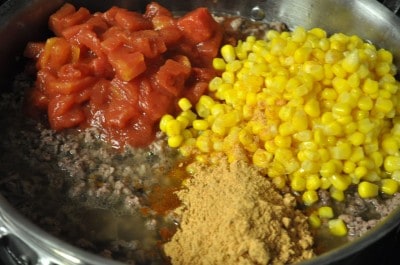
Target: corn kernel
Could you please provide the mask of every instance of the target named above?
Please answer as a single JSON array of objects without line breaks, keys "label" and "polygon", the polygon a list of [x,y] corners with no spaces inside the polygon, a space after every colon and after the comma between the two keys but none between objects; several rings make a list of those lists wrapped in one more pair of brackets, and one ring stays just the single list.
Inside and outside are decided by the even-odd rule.
[{"label": "corn kernel", "polygon": [[219,58],[214,58],[212,64],[214,69],[222,71],[225,70],[226,64],[224,60],[225,59]]},{"label": "corn kernel", "polygon": [[166,121],[165,130],[167,135],[169,136],[173,136],[178,135],[181,133],[182,127],[182,123],[175,119],[171,119]]},{"label": "corn kernel", "polygon": [[291,181],[291,187],[294,191],[298,191],[300,192],[305,190],[306,186],[306,179],[304,177],[300,176],[294,176]]},{"label": "corn kernel", "polygon": [[172,135],[174,136],[169,136],[168,139],[168,145],[173,148],[175,148],[179,147],[182,143],[184,139],[182,135]]},{"label": "corn kernel", "polygon": [[395,194],[398,190],[399,183],[395,180],[391,179],[382,179],[381,184],[381,191],[386,194],[391,195]]},{"label": "corn kernel", "polygon": [[378,194],[379,189],[378,185],[365,181],[363,181],[358,184],[358,192],[361,198],[372,198],[377,196]]},{"label": "corn kernel", "polygon": [[166,132],[166,126],[168,122],[169,121],[174,119],[174,117],[172,115],[168,114],[164,115],[163,115],[160,121],[159,125],[160,129],[162,132]]},{"label": "corn kernel", "polygon": [[400,170],[400,157],[398,156],[388,155],[384,160],[384,169],[389,172],[392,172]]},{"label": "corn kernel", "polygon": [[225,44],[227,45],[222,46],[221,50],[221,54],[223,58],[226,62],[231,62],[235,60],[236,58],[235,50],[233,46],[229,44]]},{"label": "corn kernel", "polygon": [[314,190],[306,190],[302,195],[302,200],[304,203],[304,204],[309,206],[313,204],[318,201],[319,198],[317,192]]},{"label": "corn kernel", "polygon": [[362,85],[362,90],[367,94],[373,94],[377,92],[378,90],[379,85],[377,81],[375,81],[373,80],[369,78],[365,80],[363,86]]},{"label": "corn kernel", "polygon": [[321,221],[319,217],[316,213],[312,213],[308,218],[308,221],[311,227],[313,228],[317,228],[321,227],[322,222]]},{"label": "corn kernel", "polygon": [[344,201],[345,197],[344,192],[341,190],[339,190],[335,188],[332,186],[331,185],[330,190],[329,188],[331,198],[335,199],[333,200],[340,201],[338,202]]},{"label": "corn kernel", "polygon": [[199,131],[204,131],[208,129],[209,127],[209,123],[205,120],[194,120],[192,125],[194,129],[198,130]]},{"label": "corn kernel", "polygon": [[347,235],[347,229],[346,225],[342,219],[331,219],[333,220],[329,220],[328,225],[330,233],[335,236],[342,237],[346,235]]},{"label": "corn kernel", "polygon": [[312,174],[306,177],[306,189],[309,190],[316,190],[320,188],[322,183],[320,177],[316,174]]},{"label": "corn kernel", "polygon": [[351,180],[348,176],[344,175],[336,174],[332,174],[330,178],[330,180],[333,186],[337,189],[343,191],[347,190],[347,189],[351,183]]},{"label": "corn kernel", "polygon": [[333,218],[334,217],[334,213],[332,207],[328,206],[320,206],[322,207],[318,208],[318,215],[320,218],[329,219]]}]

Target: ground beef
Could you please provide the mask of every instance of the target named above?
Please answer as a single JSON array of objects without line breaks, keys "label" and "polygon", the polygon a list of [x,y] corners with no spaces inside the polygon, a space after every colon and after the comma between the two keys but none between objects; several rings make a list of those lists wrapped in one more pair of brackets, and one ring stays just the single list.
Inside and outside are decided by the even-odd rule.
[{"label": "ground beef", "polygon": [[116,150],[105,144],[100,133],[95,128],[81,131],[67,131],[60,133],[47,129],[46,124],[29,119],[21,111],[23,104],[23,88],[30,86],[29,82],[19,79],[16,86],[19,90],[12,94],[2,95],[0,102],[0,123],[1,127],[0,136],[3,140],[0,144],[0,173],[3,177],[0,181],[0,192],[29,219],[50,233],[88,251],[128,263],[147,264],[150,260],[156,263],[165,263],[162,255],[157,246],[161,240],[159,230],[164,227],[173,226],[173,218],[168,215],[159,215],[148,209],[146,217],[140,212],[149,207],[148,197],[153,187],[165,181],[165,173],[175,166],[178,153],[167,146],[163,135],[159,133],[156,141],[147,148]]}]

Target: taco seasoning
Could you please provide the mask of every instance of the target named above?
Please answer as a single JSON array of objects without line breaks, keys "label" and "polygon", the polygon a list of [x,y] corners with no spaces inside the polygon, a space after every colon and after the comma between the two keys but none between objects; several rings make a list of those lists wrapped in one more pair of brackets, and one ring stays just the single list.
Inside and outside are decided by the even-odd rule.
[{"label": "taco seasoning", "polygon": [[187,183],[186,188],[177,193],[183,205],[175,211],[181,218],[180,227],[170,241],[164,245],[164,251],[171,259],[172,264],[289,264],[310,258],[315,255],[312,249],[313,241],[308,225],[306,216],[296,209],[296,200],[290,193],[283,196],[276,191],[268,179],[262,176],[259,172],[244,161],[237,161],[229,164],[226,160],[222,160],[219,166],[207,167],[196,164],[194,176]]}]

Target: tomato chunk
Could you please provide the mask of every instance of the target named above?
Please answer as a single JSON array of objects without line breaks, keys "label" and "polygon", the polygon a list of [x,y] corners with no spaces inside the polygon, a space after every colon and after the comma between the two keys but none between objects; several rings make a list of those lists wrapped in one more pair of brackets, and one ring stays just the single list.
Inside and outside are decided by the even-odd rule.
[{"label": "tomato chunk", "polygon": [[161,118],[164,114],[172,111],[173,107],[172,103],[174,98],[169,95],[164,93],[151,84],[149,80],[145,79],[141,82],[141,86],[139,98],[139,103],[142,110],[147,115],[150,120],[155,121]]},{"label": "tomato chunk", "polygon": [[217,53],[222,40],[222,31],[206,8],[199,8],[179,18],[174,17],[170,11],[157,3],[152,2],[147,5],[144,14],[114,6],[105,12],[92,14],[85,8],[76,9],[73,5],[66,3],[49,18],[49,26],[55,35],[44,42],[32,42],[27,45],[24,54],[36,63],[37,77],[34,86],[27,96],[29,106],[25,109],[33,115],[46,112],[51,128],[58,131],[68,128],[94,126],[100,129],[112,146],[121,148],[126,144],[134,146],[146,146],[154,140],[158,122],[165,113],[174,113],[179,97],[186,96],[194,105],[207,88],[207,84],[216,74],[211,65],[212,59]]},{"label": "tomato chunk", "polygon": [[123,9],[119,9],[117,13],[115,15],[115,24],[127,30],[132,32],[140,30],[152,29],[152,25],[150,21],[144,18],[141,14]]},{"label": "tomato chunk", "polygon": [[177,25],[182,31],[186,39],[195,44],[206,41],[212,37],[219,26],[218,24],[212,17],[208,10],[208,9],[202,7],[194,10],[183,16],[182,18],[178,19]]},{"label": "tomato chunk", "polygon": [[86,21],[90,17],[90,13],[88,9],[81,7],[77,12],[73,5],[66,3],[60,8],[57,12],[50,16],[49,22],[49,26],[52,31],[58,36],[62,36],[63,30],[72,26],[80,24]]},{"label": "tomato chunk", "polygon": [[138,52],[129,53],[121,49],[108,53],[108,57],[111,64],[114,68],[117,76],[122,80],[129,81],[143,73],[146,69],[146,64],[144,59],[144,55],[142,53]]},{"label": "tomato chunk", "polygon": [[177,62],[169,58],[165,63],[159,70],[156,75],[156,77],[161,88],[165,89],[166,91],[170,93],[174,96],[179,96],[184,87],[185,82],[188,78],[190,74],[191,68],[186,65]]}]

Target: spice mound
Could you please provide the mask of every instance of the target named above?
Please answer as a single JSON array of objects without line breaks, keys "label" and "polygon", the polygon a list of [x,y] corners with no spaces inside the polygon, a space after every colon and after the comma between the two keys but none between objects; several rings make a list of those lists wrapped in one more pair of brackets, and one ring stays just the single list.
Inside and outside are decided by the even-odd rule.
[{"label": "spice mound", "polygon": [[183,205],[175,211],[181,218],[180,228],[168,243],[164,244],[164,251],[171,259],[172,264],[288,264],[311,258],[314,254],[312,249],[313,241],[308,225],[306,216],[296,209],[296,200],[290,193],[283,196],[274,189],[273,185],[254,168],[243,161],[234,162],[230,164],[226,161],[222,161],[219,166],[203,167],[196,164],[194,176],[187,182],[186,189],[182,190],[177,193]]}]

